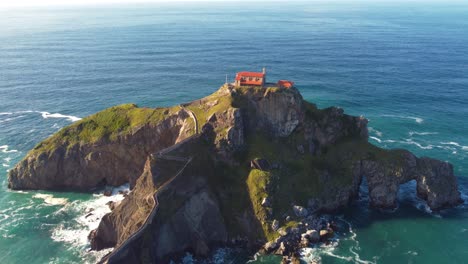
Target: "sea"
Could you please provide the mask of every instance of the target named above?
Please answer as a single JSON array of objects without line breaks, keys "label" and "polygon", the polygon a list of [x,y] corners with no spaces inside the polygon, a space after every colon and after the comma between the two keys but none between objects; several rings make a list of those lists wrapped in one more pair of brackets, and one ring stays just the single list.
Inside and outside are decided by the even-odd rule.
[{"label": "sea", "polygon": [[[116,192],[110,197],[97,193],[73,193],[41,191],[12,191],[7,188],[7,172],[39,142],[66,126],[88,115],[117,104],[132,103],[147,107],[169,106],[197,99],[216,91],[226,80],[231,81],[237,71],[259,71],[266,66],[268,80],[288,79],[293,80],[305,99],[322,107],[341,106],[348,114],[364,116],[369,119],[369,141],[382,148],[405,148],[420,156],[428,156],[453,163],[463,198],[468,199],[468,3],[464,1],[337,1],[282,1],[202,2],[105,5],[0,9],[0,263],[95,263],[105,252],[89,252],[88,233],[98,225],[100,217],[109,211],[106,202],[124,198]],[[448,211],[432,212],[415,194],[415,182],[400,187],[397,210],[385,211],[369,209],[367,191],[362,187],[360,198],[347,209],[334,216],[343,228],[329,244],[305,249],[301,252],[304,263],[468,263],[468,202]],[[238,249],[219,248],[208,259],[198,259],[187,253],[182,263],[279,263],[281,259],[274,256],[248,256]]]}]

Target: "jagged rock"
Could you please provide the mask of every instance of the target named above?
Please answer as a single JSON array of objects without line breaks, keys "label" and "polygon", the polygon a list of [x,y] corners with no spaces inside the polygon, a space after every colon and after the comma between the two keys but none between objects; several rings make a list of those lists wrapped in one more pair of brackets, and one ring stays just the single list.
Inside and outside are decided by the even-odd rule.
[{"label": "jagged rock", "polygon": [[307,209],[303,207],[298,205],[294,205],[293,208],[293,210],[296,215],[296,216],[301,217],[307,217],[309,213]]},{"label": "jagged rock", "polygon": [[360,165],[359,173],[364,175],[368,181],[370,200],[372,206],[380,208],[395,208],[397,205],[397,197],[399,185],[415,179],[417,183],[417,192],[418,196],[427,201],[431,209],[435,210],[457,205],[462,202],[459,191],[457,189],[457,182],[456,178],[453,174],[453,167],[449,163],[427,158],[417,158],[408,151],[401,151],[402,161],[393,160],[392,162],[387,162],[368,160],[363,160]]},{"label": "jagged rock", "polygon": [[275,219],[275,221],[274,219],[271,226],[274,231],[277,231],[279,228],[279,221]]},{"label": "jagged rock", "polygon": [[[119,136],[114,140],[103,138],[96,142],[82,143],[69,145],[65,142],[45,151],[32,151],[8,173],[8,186],[12,189],[26,189],[69,190],[88,191],[104,184],[118,186],[130,181],[131,188],[135,185],[136,180],[141,174],[147,156],[173,144],[180,138],[187,137],[186,131],[181,129],[189,116],[182,110],[169,116],[157,124],[147,124],[134,129],[131,133]],[[81,128],[71,125],[69,133]],[[40,144],[50,144],[46,141]]]},{"label": "jagged rock", "polygon": [[320,234],[315,230],[307,230],[305,234],[307,238],[308,238],[311,243],[317,243],[320,239]]},{"label": "jagged rock", "polygon": [[261,171],[266,171],[270,170],[270,166],[269,162],[265,159],[255,159],[251,161],[251,168],[256,169],[263,170]]},{"label": "jagged rock", "polygon": [[111,196],[112,194],[112,188],[106,188],[103,193],[104,196]]},{"label": "jagged rock", "polygon": [[265,251],[268,253],[269,253],[277,249],[278,247],[278,243],[275,241],[269,241],[271,242],[267,242],[264,246]]},{"label": "jagged rock", "polygon": [[265,207],[267,207],[271,206],[271,202],[269,198],[270,197],[266,197],[262,199],[261,205]]},{"label": "jagged rock", "polygon": [[418,160],[418,166],[420,169],[417,179],[417,192],[418,196],[426,200],[429,206],[433,210],[437,210],[461,204],[463,201],[458,190],[458,186],[456,178],[453,173],[453,167],[450,163],[444,162],[429,158],[423,158]]},{"label": "jagged rock", "polygon": [[283,255],[286,253],[286,249],[287,250],[285,245],[284,242],[281,242],[279,247],[275,252],[276,255]]},{"label": "jagged rock", "polygon": [[209,118],[208,116],[207,122],[213,122],[213,123],[217,121],[216,113],[213,113]]},{"label": "jagged rock", "polygon": [[282,229],[281,227],[278,231],[278,233],[282,236],[287,236],[289,233],[289,229],[283,227]]},{"label": "jagged rock", "polygon": [[[278,179],[298,189],[308,190],[318,181],[322,187],[317,199],[312,199],[306,204],[310,210],[297,205],[292,209],[301,223],[295,228],[279,228],[282,241],[275,241],[279,247],[276,252],[287,255],[296,250],[304,231],[309,242],[316,241],[318,237],[331,237],[335,228],[309,216],[310,212],[333,211],[345,206],[356,197],[363,177],[367,180],[371,205],[382,208],[393,208],[396,204],[396,195],[400,184],[413,180],[417,181],[417,192],[434,210],[456,205],[461,201],[451,164],[425,158],[417,158],[411,153],[398,150],[382,150],[366,142],[368,135],[366,118],[348,116],[340,108],[317,109],[314,105],[304,101],[296,89],[283,90],[255,88],[234,88],[227,85],[213,95],[184,105],[182,110],[152,110],[162,119],[141,124],[119,132],[108,138],[71,144],[65,139],[54,147],[47,145],[47,140],[38,146],[49,146],[41,151],[33,151],[9,173],[9,187],[15,189],[71,189],[88,191],[98,186],[115,186],[130,181],[132,191],[101,220],[98,228],[90,233],[92,249],[117,247],[108,263],[137,263],[141,262],[164,263],[171,257],[190,250],[196,255],[207,255],[210,249],[240,240],[250,249],[256,249],[265,243],[264,228],[280,226],[277,220],[270,222],[272,206],[263,197],[268,196],[289,205],[301,201],[293,191],[282,197],[272,196],[282,192],[271,193],[281,186]],[[301,153],[308,151],[322,161],[319,166],[303,163],[310,159],[298,159],[297,163],[310,171],[311,182],[296,179],[290,160],[298,157],[297,151]],[[252,181],[246,183],[244,174],[252,157],[273,157],[271,167],[266,160],[253,162],[253,167],[266,171]],[[198,127],[201,134],[187,139],[195,131],[189,108],[200,114]],[[69,138],[75,138],[82,127],[78,123],[65,129]],[[276,213],[291,222],[290,206],[279,207]],[[163,156],[159,151],[170,149],[177,143],[177,151]],[[322,230],[309,234],[306,229]],[[99,124],[89,125],[99,131]],[[192,163],[184,165],[192,157]],[[139,108],[138,113],[147,111]]]},{"label": "jagged rock", "polygon": [[324,241],[332,237],[333,235],[333,230],[329,229],[322,229],[321,231],[320,229],[319,237],[320,235],[320,240]]}]

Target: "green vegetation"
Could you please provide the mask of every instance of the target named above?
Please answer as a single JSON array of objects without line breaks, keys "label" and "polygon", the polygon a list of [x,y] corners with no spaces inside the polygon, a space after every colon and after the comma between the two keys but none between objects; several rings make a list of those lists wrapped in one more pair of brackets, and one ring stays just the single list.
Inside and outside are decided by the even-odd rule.
[{"label": "green vegetation", "polygon": [[196,115],[200,132],[204,124],[206,124],[207,120],[212,114],[225,111],[231,106],[232,102],[232,97],[225,94],[221,94],[219,91],[200,100],[194,101],[185,106],[186,108],[190,110]]},{"label": "green vegetation", "polygon": [[275,239],[279,235],[271,229],[271,224],[267,222],[268,212],[266,208],[261,205],[263,199],[268,197],[269,195],[268,189],[271,182],[272,177],[271,172],[262,171],[257,169],[252,169],[247,179],[247,187],[248,185],[250,199],[253,206],[253,209],[257,218],[260,222],[265,236],[267,240],[271,240]]},{"label": "green vegetation", "polygon": [[175,108],[158,108],[154,109],[148,108],[139,108],[134,104],[125,104],[109,108],[87,117],[64,128],[55,134],[39,144],[33,149],[33,153],[42,152],[48,152],[60,146],[66,146],[70,147],[76,144],[92,143],[103,140],[115,141],[121,135],[129,134],[135,129],[145,125],[154,125],[158,123],[168,115],[176,110]]}]

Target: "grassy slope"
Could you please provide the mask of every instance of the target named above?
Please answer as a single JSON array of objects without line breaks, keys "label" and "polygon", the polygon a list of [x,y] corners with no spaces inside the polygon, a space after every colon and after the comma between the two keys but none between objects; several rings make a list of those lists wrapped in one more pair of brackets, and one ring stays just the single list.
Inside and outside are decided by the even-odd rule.
[{"label": "grassy slope", "polygon": [[148,108],[140,108],[133,104],[124,104],[109,108],[87,117],[64,128],[39,144],[32,150],[32,153],[48,152],[60,146],[66,146],[70,147],[76,144],[92,143],[103,140],[108,140],[112,141],[116,140],[119,135],[124,135],[132,132],[136,128],[140,127],[147,124],[156,124],[161,121],[169,114],[178,110],[178,107],[168,108],[158,108],[154,109]]},{"label": "grassy slope", "polygon": [[[260,205],[263,197],[273,196],[273,219],[279,219],[282,225],[293,226],[294,222],[284,223],[284,214],[292,215],[291,204],[306,205],[308,199],[321,197],[334,194],[327,191],[331,183],[334,187],[349,186],[352,182],[352,163],[363,158],[387,162],[394,159],[398,163],[401,159],[401,150],[383,150],[372,145],[365,141],[357,140],[352,137],[341,141],[327,149],[325,153],[319,156],[298,153],[296,146],[306,144],[302,131],[296,131],[287,138],[271,138],[261,132],[248,134],[246,147],[236,155],[236,162],[240,165],[230,165],[220,162],[213,164],[209,157],[212,151],[204,146],[196,150],[197,155],[192,163],[197,165],[199,171],[205,171],[209,186],[217,196],[230,234],[236,236],[244,228],[239,225],[239,219],[247,209],[254,213],[261,226],[253,228],[251,236],[259,238],[271,239],[278,235],[270,229],[271,223],[267,221],[267,210]],[[172,113],[180,109],[179,107],[150,109],[140,108],[133,104],[125,104],[109,108],[85,118],[61,130],[35,147],[33,152],[49,151],[60,146],[97,142],[103,140],[116,140],[118,136],[130,133],[136,128],[148,124],[156,124]],[[241,108],[247,115],[252,111],[249,107],[244,95],[250,93],[263,94],[265,90],[258,88],[244,88],[237,88],[237,95],[231,96],[217,92],[201,100],[185,105],[197,115],[199,130],[213,113],[226,111],[229,107]],[[249,161],[255,158],[265,158],[271,163],[281,164],[281,168],[265,172],[249,169]],[[319,123],[330,109],[319,110],[312,103],[304,102],[306,110],[306,119],[313,120]],[[185,201],[187,197],[173,197],[173,206],[162,208],[160,213],[169,215]],[[329,170],[331,178],[325,183],[319,178],[322,170]],[[270,87],[266,92],[284,92]],[[225,131],[214,131],[219,135]]]}]

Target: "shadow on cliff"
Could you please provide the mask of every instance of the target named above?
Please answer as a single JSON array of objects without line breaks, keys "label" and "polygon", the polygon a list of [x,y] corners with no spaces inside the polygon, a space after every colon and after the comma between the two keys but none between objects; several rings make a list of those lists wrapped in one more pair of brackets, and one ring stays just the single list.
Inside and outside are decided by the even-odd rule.
[{"label": "shadow on cliff", "polygon": [[[262,230],[261,223],[255,216],[246,181],[249,171],[249,167],[239,169],[239,165],[234,165],[221,161],[215,149],[214,140],[215,135],[211,127],[205,127],[199,137],[182,146],[168,155],[172,156],[192,158],[192,162],[186,166],[182,173],[178,176],[158,194],[159,205],[155,216],[142,235],[132,243],[130,250],[125,250],[112,259],[129,263],[139,262],[150,263],[164,263],[190,252],[197,256],[208,256],[211,250],[221,246],[241,245],[247,248],[255,249],[259,241],[266,242],[266,237]],[[160,177],[168,178],[163,172],[153,174],[153,182],[161,182]],[[154,170],[166,161],[156,159]]]}]

